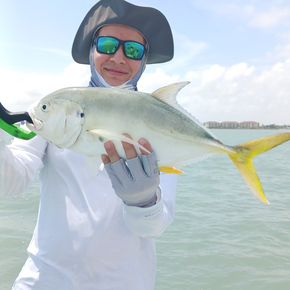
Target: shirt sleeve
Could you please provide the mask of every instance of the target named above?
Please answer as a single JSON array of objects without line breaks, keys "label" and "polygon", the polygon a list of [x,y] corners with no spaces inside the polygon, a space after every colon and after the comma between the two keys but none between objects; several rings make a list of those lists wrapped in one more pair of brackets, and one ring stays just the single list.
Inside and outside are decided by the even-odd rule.
[{"label": "shirt sleeve", "polygon": [[160,186],[159,191],[157,194],[157,203],[153,206],[147,208],[143,208],[131,206],[124,205],[124,219],[125,223],[129,229],[137,235],[143,238],[154,238],[160,236],[169,225],[170,225],[174,218],[175,210],[175,204],[177,184],[177,175],[171,174],[161,173],[160,178]]},{"label": "shirt sleeve", "polygon": [[0,138],[0,195],[8,197],[9,196],[15,196],[21,194],[28,188],[31,183],[35,178],[38,171],[43,165],[42,160],[47,144],[47,142],[42,138],[37,136],[28,141],[17,139],[15,138],[11,145],[5,145],[4,138]]}]

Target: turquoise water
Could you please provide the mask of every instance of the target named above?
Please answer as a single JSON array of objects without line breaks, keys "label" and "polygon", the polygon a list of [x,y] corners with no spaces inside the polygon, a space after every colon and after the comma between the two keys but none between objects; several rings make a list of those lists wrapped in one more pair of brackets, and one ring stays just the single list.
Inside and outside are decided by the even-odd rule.
[{"label": "turquoise water", "polygon": [[[180,176],[176,206],[176,214],[174,222],[161,237],[157,239],[158,266],[155,290],[174,289],[201,289],[205,290],[216,289],[247,290],[285,290],[290,288],[290,144],[286,143],[255,158],[254,164],[259,175],[267,197],[271,204],[269,207],[261,203],[254,197],[245,184],[238,171],[228,157],[223,155],[216,155],[200,162],[184,168],[185,174]],[[38,202],[38,190],[36,181],[25,195],[10,199],[0,199],[0,290],[10,289],[26,258],[26,249],[30,240],[37,216]],[[229,146],[237,144],[284,131],[252,130],[213,130],[213,133]]]}]

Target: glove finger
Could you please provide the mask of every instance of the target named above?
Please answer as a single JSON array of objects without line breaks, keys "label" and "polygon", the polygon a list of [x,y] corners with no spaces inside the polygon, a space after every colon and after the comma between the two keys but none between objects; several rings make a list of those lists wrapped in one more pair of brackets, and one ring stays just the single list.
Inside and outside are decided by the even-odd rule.
[{"label": "glove finger", "polygon": [[144,180],[144,177],[147,177],[147,175],[143,168],[140,158],[138,156],[135,158],[127,160],[128,166],[130,170],[134,181],[139,180]]},{"label": "glove finger", "polygon": [[122,157],[120,160],[116,162],[111,164],[112,171],[113,171],[116,176],[119,180],[122,185],[126,184],[131,181],[132,181],[133,178],[131,173],[124,159]]},{"label": "glove finger", "polygon": [[151,177],[159,175],[158,164],[154,151],[147,155],[143,155],[141,156],[142,160],[143,167],[145,172],[148,177]]},{"label": "glove finger", "polygon": [[119,179],[116,175],[114,170],[112,168],[112,164],[110,163],[104,165],[106,172],[107,172],[112,184],[113,188],[117,188],[115,187],[118,186],[122,185],[120,180]]}]

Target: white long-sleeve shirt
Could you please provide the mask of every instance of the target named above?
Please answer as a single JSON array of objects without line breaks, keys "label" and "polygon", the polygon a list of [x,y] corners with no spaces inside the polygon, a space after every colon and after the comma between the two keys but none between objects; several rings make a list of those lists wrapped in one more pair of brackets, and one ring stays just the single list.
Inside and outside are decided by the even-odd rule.
[{"label": "white long-sleeve shirt", "polygon": [[41,194],[38,218],[32,239],[28,248],[28,258],[14,285],[13,289],[22,290],[32,289],[43,290],[104,290],[108,289],[113,290],[149,290],[154,288],[156,265],[155,243],[154,238],[160,235],[173,220],[177,179],[175,175],[161,174],[161,184],[162,192],[158,198],[156,205],[148,208],[142,208],[126,206],[116,195],[112,188],[110,180],[105,170],[94,173],[88,168],[87,159],[85,155],[65,149],[60,149],[37,136],[29,141],[16,141],[10,146],[0,145],[0,187],[2,196],[10,196],[21,194],[30,184],[40,169],[40,190]]}]

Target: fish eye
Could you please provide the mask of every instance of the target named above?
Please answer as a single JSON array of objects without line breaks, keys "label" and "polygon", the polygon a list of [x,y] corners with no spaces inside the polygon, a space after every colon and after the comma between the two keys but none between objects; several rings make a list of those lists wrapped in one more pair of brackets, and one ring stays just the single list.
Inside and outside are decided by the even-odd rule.
[{"label": "fish eye", "polygon": [[77,117],[83,118],[84,117],[84,113],[79,111],[78,109],[76,116],[77,114]]},{"label": "fish eye", "polygon": [[44,113],[47,109],[48,108],[48,104],[43,104],[41,107],[42,111],[44,111]]}]

